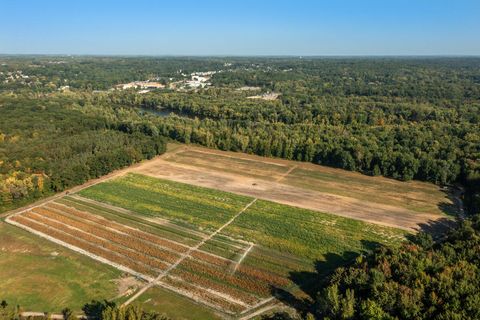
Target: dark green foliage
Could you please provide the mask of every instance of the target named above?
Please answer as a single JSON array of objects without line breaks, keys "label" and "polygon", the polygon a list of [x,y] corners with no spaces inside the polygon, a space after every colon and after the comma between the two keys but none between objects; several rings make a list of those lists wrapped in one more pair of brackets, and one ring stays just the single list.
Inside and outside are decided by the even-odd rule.
[{"label": "dark green foliage", "polygon": [[35,99],[2,95],[0,99],[1,110],[0,125],[0,192],[0,210],[20,204],[23,200],[36,198],[74,186],[144,159],[149,159],[164,152],[166,146],[164,139],[146,130],[136,130],[126,133],[118,130],[119,123],[114,119],[103,116],[90,116],[67,106],[73,101],[64,97],[57,99],[52,97]]},{"label": "dark green foliage", "polygon": [[465,182],[465,186],[466,190],[465,199],[464,201],[466,205],[472,213],[480,213],[480,170],[470,174],[467,178]]},{"label": "dark green foliage", "polygon": [[367,258],[359,257],[352,266],[338,269],[332,275],[327,285],[318,294],[316,313],[318,318],[339,319],[480,319],[480,215],[464,221],[441,242],[434,245],[424,235],[420,235],[416,242],[420,244],[407,243],[399,248],[382,248]]},{"label": "dark green foliage", "polygon": [[76,317],[71,309],[67,308],[64,308],[61,313],[62,313],[64,319],[67,320],[72,320],[76,319]]},{"label": "dark green foliage", "polygon": [[[417,179],[443,184],[458,182],[465,187],[464,202],[470,214],[480,213],[480,58],[474,58],[178,58],[69,57],[1,57],[0,69],[0,210],[16,206],[32,199],[76,185],[132,163],[165,152],[163,137],[215,148],[311,162],[404,180]],[[319,296],[316,311],[318,318],[342,319],[480,319],[479,217],[464,222],[442,242],[435,244],[429,235],[422,234],[400,248],[383,248],[372,256],[358,259],[353,266],[337,269]],[[214,87],[192,91],[157,90],[141,95],[134,90],[106,91],[117,84],[137,80],[154,80],[167,84],[188,78],[191,72],[217,70],[211,81]],[[104,317],[122,319],[157,319],[157,315],[140,314],[134,307],[127,310],[103,306]],[[268,101],[247,98],[271,91],[282,94],[277,100]],[[258,86],[259,92],[235,90],[243,86]],[[161,117],[145,110],[164,112]],[[165,117],[165,111],[177,114]]]},{"label": "dark green foliage", "polygon": [[[162,135],[186,143],[194,143],[216,148],[311,162],[353,170],[372,175],[381,175],[403,180],[418,179],[443,184],[466,180],[479,174],[478,158],[480,153],[480,58],[354,58],[308,59],[284,58],[163,58],[63,57],[3,57],[0,69],[5,80],[10,73],[21,70],[27,77],[0,83],[0,93],[15,89],[17,93],[52,92],[67,84],[75,93],[75,99],[63,97],[64,101],[58,101],[59,105],[71,104],[81,107],[95,106],[104,117],[96,117],[96,126],[113,126],[121,132],[130,133],[136,130],[150,136]],[[169,83],[189,78],[191,71],[221,71],[211,78],[214,87],[203,90],[183,92],[169,89],[157,90],[143,95],[137,94],[134,90],[102,92],[92,91],[108,89],[119,83],[147,79]],[[142,116],[149,121],[133,121],[131,117],[116,111],[126,107],[141,107],[147,109],[172,111],[181,116],[161,118],[149,115]],[[277,101],[265,101],[246,97],[274,90],[282,95]],[[236,91],[240,86],[258,86],[260,91]],[[41,110],[45,105],[37,105],[36,109]]]}]

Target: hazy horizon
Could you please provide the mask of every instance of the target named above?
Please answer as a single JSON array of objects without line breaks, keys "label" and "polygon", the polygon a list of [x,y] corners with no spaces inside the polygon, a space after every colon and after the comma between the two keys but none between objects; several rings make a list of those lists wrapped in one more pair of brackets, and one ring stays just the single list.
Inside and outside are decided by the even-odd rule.
[{"label": "hazy horizon", "polygon": [[81,54],[59,53],[0,53],[0,56],[9,57],[17,57],[21,56],[28,57],[115,57],[119,58],[123,57],[130,58],[142,57],[149,58],[280,58],[296,58],[300,59],[325,58],[397,58],[401,59],[406,58],[480,58],[480,54],[426,54],[422,55],[408,54],[393,54],[387,55],[373,54],[343,55],[339,54],[325,55],[295,55],[253,54],[238,55],[218,54],[194,54],[190,55],[176,54],[95,54],[85,53]]}]

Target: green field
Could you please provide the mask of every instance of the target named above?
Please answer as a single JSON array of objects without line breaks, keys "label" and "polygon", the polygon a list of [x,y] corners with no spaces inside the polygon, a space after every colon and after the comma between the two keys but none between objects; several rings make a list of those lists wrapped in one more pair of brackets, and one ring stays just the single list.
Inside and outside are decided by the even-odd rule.
[{"label": "green field", "polygon": [[26,311],[58,312],[66,307],[79,311],[83,305],[93,299],[111,299],[117,295],[117,285],[113,280],[121,278],[121,272],[109,266],[100,263],[15,227],[2,222],[0,224],[0,274],[2,279],[0,283],[0,299],[4,299],[12,305],[19,305]]},{"label": "green field", "polygon": [[[404,238],[405,232],[395,229],[367,223],[360,221],[261,200],[257,200],[231,224],[215,237],[199,248],[204,251],[225,258],[235,260],[246,250],[247,245],[236,242],[231,239],[254,243],[254,247],[242,262],[244,266],[266,271],[271,276],[289,278],[290,288],[304,287],[306,283],[299,283],[292,275],[303,272],[315,272],[325,274],[354,257],[359,253],[368,251],[381,244],[396,245]],[[133,211],[129,218],[144,220],[148,217],[160,217],[170,219],[179,225],[202,232],[219,226],[254,198],[242,197],[233,194],[135,174],[130,175],[94,186],[80,192],[81,196]],[[190,271],[199,267],[182,263],[178,268],[179,272],[185,270]],[[78,199],[67,199],[63,201],[75,202],[76,207],[80,209]],[[228,285],[224,281],[214,280],[219,284]],[[110,216],[117,221],[124,218]],[[223,272],[218,268],[217,273]]]},{"label": "green field", "polygon": [[151,310],[166,315],[172,319],[179,320],[210,320],[221,319],[221,316],[218,315],[213,311],[191,301],[191,300],[171,292],[158,287],[153,287],[146,291],[139,299],[137,303],[147,310]]},{"label": "green field", "polygon": [[127,176],[100,184],[81,191],[80,195],[89,198],[108,203],[131,210],[149,217],[161,217],[190,226],[195,226],[201,229],[209,229],[214,230],[219,227],[245,206],[251,199],[247,197],[189,185],[129,173]]},{"label": "green field", "polygon": [[326,255],[331,254],[342,255],[347,252],[358,252],[371,249],[377,244],[389,244],[397,242],[403,238],[404,233],[395,229],[370,224],[360,221],[274,203],[268,201],[258,200],[232,223],[224,232],[279,251],[299,256],[312,261],[323,260]]},{"label": "green field", "polygon": [[[194,250],[162,279],[160,287],[151,288],[136,301],[146,308],[165,313],[174,319],[213,319],[219,314],[239,315],[255,310],[255,306],[269,303],[273,288],[285,290],[298,297],[309,298],[309,286],[325,274],[359,254],[381,244],[397,245],[406,234],[399,230],[323,213],[288,206],[262,200],[257,200],[243,212],[242,210],[255,199],[224,192],[130,173],[124,176],[98,184],[26,212],[14,220],[20,222],[37,221],[63,233],[72,233],[71,226],[91,236],[81,236],[82,241],[96,241],[92,236],[99,237],[110,243],[104,248],[133,259],[144,266],[159,266],[156,261],[172,265],[189,247],[200,245],[199,250]],[[67,306],[79,310],[83,304],[93,299],[112,299],[118,295],[118,287],[112,280],[121,276],[120,272],[11,226],[2,224],[3,243],[21,251],[6,255],[2,262],[2,273],[9,275],[10,282],[2,283],[4,293],[15,282],[15,290],[1,298],[26,306],[29,310],[58,311]],[[214,236],[208,236],[227,222],[231,223]],[[146,273],[155,276],[161,269],[155,267]],[[17,264],[26,265],[19,274]],[[27,290],[30,283],[39,289]],[[196,296],[195,301],[187,297],[190,293]],[[137,256],[130,256],[132,247]],[[232,223],[228,221],[241,212]],[[61,253],[53,256],[53,251]]]}]

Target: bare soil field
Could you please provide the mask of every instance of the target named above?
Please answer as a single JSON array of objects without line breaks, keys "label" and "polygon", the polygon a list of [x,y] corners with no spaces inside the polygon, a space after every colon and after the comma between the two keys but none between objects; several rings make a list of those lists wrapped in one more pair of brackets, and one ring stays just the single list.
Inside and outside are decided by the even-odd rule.
[{"label": "bare soil field", "polygon": [[162,156],[131,169],[131,171],[151,176],[235,193],[308,209],[325,212],[378,224],[414,231],[442,220],[447,220],[447,213],[456,213],[457,209],[450,195],[439,187],[432,184],[415,181],[409,182],[402,182],[381,177],[369,177],[357,173],[301,162],[267,158],[239,153],[221,151],[189,146],[177,147]]}]

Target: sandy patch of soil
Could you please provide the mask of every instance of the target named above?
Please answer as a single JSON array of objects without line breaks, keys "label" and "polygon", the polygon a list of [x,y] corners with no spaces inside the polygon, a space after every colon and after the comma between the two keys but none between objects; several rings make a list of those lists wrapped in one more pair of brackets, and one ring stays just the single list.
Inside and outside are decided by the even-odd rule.
[{"label": "sandy patch of soil", "polygon": [[132,276],[124,276],[124,277],[117,279],[111,280],[114,281],[117,285],[117,295],[114,299],[126,296],[127,297],[134,293],[138,288],[144,285],[144,283],[136,278]]},{"label": "sandy patch of soil", "polygon": [[[420,224],[428,224],[444,217],[435,214],[419,213],[403,208],[390,205],[362,201],[357,199],[310,190],[283,184],[279,182],[252,178],[236,174],[222,172],[166,161],[161,157],[132,169],[133,172],[170,180],[236,193],[285,204],[361,220],[382,225],[399,228],[411,231],[418,230]],[[284,161],[274,161],[279,164]]]}]

